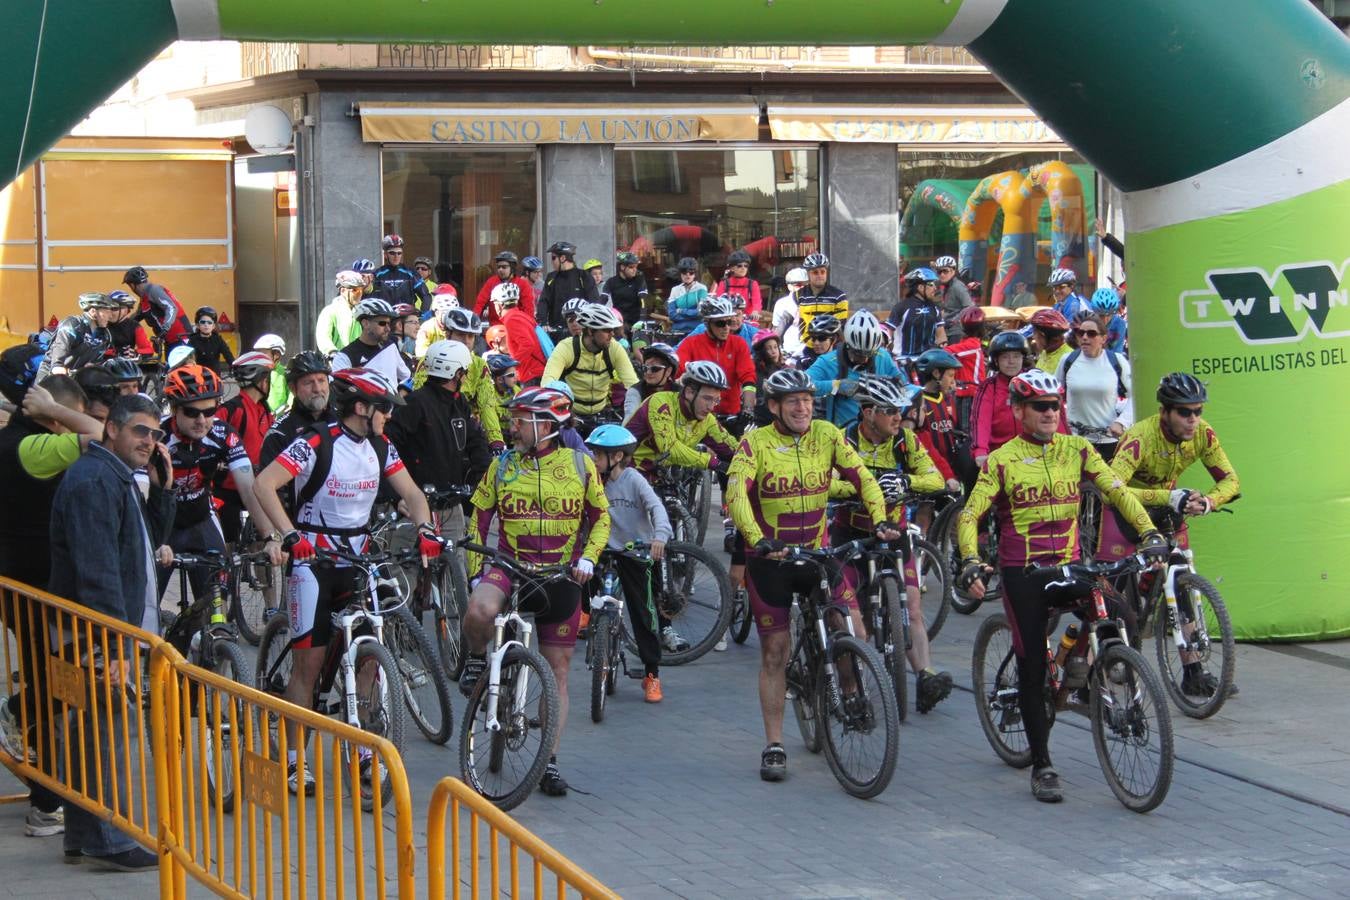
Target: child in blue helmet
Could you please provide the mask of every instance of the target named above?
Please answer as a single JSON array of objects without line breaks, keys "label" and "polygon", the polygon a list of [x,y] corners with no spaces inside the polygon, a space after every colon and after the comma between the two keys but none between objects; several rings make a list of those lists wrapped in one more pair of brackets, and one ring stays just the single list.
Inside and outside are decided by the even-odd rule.
[{"label": "child in blue helmet", "polygon": [[1095,291],[1089,302],[1090,308],[1101,315],[1107,324],[1106,329],[1107,338],[1106,349],[1116,353],[1125,354],[1127,344],[1127,322],[1119,313],[1121,303],[1119,293],[1111,287],[1103,287]]}]

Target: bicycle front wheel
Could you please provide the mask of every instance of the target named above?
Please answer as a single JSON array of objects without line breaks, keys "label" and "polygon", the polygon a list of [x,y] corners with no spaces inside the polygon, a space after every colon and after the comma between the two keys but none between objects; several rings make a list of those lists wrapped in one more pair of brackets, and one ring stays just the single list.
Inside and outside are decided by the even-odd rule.
[{"label": "bicycle front wheel", "polygon": [[951,604],[949,585],[941,552],[938,547],[925,540],[915,539],[912,543],[921,601],[921,606],[926,633],[930,642],[936,637],[947,617]]},{"label": "bicycle front wheel", "polygon": [[[204,703],[199,707],[205,723],[202,752],[206,770],[208,794],[212,801],[220,804],[223,812],[231,812],[233,808],[239,754],[235,738],[236,733],[242,734],[244,723],[244,711],[241,703],[232,703],[229,697],[207,688]],[[216,640],[212,645],[211,671],[233,682],[244,684],[248,666],[241,648],[231,640]]]},{"label": "bicycle front wheel", "polygon": [[747,588],[741,587],[736,591],[733,603],[733,613],[730,625],[730,630],[733,641],[738,644],[744,644],[748,638],[753,624],[753,615],[750,609]]},{"label": "bicycle front wheel", "polygon": [[460,762],[463,779],[481,795],[503,810],[510,810],[523,802],[540,782],[555,742],[560,722],[560,702],[558,690],[552,671],[542,656],[532,649],[513,645],[503,655],[495,728],[490,725],[488,713],[488,672],[480,678],[468,702],[460,738]]},{"label": "bicycle front wheel", "polygon": [[592,721],[598,723],[603,721],[609,682],[613,677],[611,658],[613,636],[608,613],[592,617],[587,647],[591,671],[591,704],[590,708]]},{"label": "bicycle front wheel", "polygon": [[1173,733],[1163,690],[1156,675],[1145,663],[1142,655],[1123,644],[1113,644],[1106,649],[1094,667],[1091,680],[1091,722],[1094,744],[1100,765],[1111,789],[1120,802],[1134,812],[1149,812],[1163,802],[1170,786],[1174,760]]},{"label": "bicycle front wheel", "polygon": [[[362,641],[357,646],[355,656],[356,699],[355,718],[361,730],[384,738],[391,743],[400,757],[404,750],[404,689],[397,664],[386,647],[373,641]],[[363,810],[369,811],[374,808],[375,783],[378,782],[383,809],[393,809],[389,771],[376,760],[370,760],[368,765],[361,766],[362,772],[353,793],[359,793]],[[346,708],[345,713],[350,721],[352,710]]]},{"label": "bicycle front wheel", "polygon": [[435,631],[440,658],[450,679],[457,681],[462,673],[464,662],[462,639],[462,620],[468,604],[468,591],[463,551],[457,548],[446,556],[432,582],[431,589],[437,594],[434,599],[436,620],[433,624]]},{"label": "bicycle front wheel", "polygon": [[384,626],[384,642],[394,658],[402,680],[405,705],[419,731],[432,743],[443,745],[450,739],[453,727],[449,681],[425,631],[406,608],[399,608],[386,615]]},{"label": "bicycle front wheel", "polygon": [[667,576],[653,598],[659,616],[666,620],[682,635],[689,645],[686,650],[662,652],[663,665],[681,665],[698,659],[710,651],[727,630],[732,616],[732,594],[726,570],[718,559],[700,546],[672,541],[665,547]]},{"label": "bicycle front wheel", "polygon": [[[1235,675],[1236,648],[1231,621],[1225,604],[1215,585],[1193,572],[1177,576],[1177,612],[1175,625],[1170,619],[1165,597],[1159,598],[1154,627],[1155,650],[1162,682],[1173,703],[1188,717],[1203,719],[1216,714],[1229,696]],[[1184,666],[1188,662],[1196,663],[1217,682],[1210,689],[1199,678],[1186,683]]]},{"label": "bicycle front wheel", "polygon": [[705,539],[710,518],[713,483],[713,474],[711,470],[704,469],[698,476],[693,491],[691,511],[694,521],[696,536],[694,543],[701,545]]},{"label": "bicycle front wheel", "polygon": [[[281,580],[278,576],[280,569],[267,563],[250,561],[242,563],[234,573],[235,590],[230,607],[231,617],[238,628],[240,636],[251,645],[257,646],[272,614],[278,611],[281,601]],[[251,547],[259,540],[251,517],[244,522],[239,542],[239,547]]]},{"label": "bicycle front wheel", "polygon": [[981,625],[975,638],[972,659],[972,690],[981,727],[994,752],[1007,764],[1015,768],[1025,768],[1031,764],[1031,751],[1021,711],[1019,698],[1018,663],[1014,650],[1011,630],[1004,614],[998,612],[986,619]]},{"label": "bicycle front wheel", "polygon": [[883,664],[873,647],[855,636],[839,633],[831,640],[830,655],[836,668],[837,690],[832,689],[826,677],[817,684],[817,708],[826,759],[837,780],[850,795],[865,799],[876,797],[886,789],[894,775],[899,743],[899,720],[894,693]]}]

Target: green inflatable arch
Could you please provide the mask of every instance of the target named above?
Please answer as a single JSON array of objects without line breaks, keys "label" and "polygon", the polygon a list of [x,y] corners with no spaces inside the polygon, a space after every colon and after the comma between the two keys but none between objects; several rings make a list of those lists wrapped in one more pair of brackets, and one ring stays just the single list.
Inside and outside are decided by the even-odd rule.
[{"label": "green inflatable arch", "polygon": [[1148,389],[1166,370],[1191,370],[1210,382],[1214,401],[1208,414],[1241,474],[1244,497],[1236,517],[1209,517],[1193,528],[1203,571],[1219,582],[1243,637],[1294,639],[1350,635],[1350,573],[1336,562],[1350,537],[1350,466],[1342,464],[1341,398],[1350,381],[1350,42],[1305,0],[1226,0],[1222,3],[1145,0],[1109,6],[1065,0],[836,0],[825,15],[809,0],[730,3],[694,0],[653,10],[649,0],[592,0],[549,7],[537,0],[475,4],[441,0],[118,0],[31,0],[8,9],[10,81],[0,100],[8,127],[0,137],[0,176],[5,184],[173,39],[515,42],[554,44],[708,44],[729,34],[759,44],[953,44],[967,47],[1127,196],[1128,264],[1140,415],[1149,414]]}]

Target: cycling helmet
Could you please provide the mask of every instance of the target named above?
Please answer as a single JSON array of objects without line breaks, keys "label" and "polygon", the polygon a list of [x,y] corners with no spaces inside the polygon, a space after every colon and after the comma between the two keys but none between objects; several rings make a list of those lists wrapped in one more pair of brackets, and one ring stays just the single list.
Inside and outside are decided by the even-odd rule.
[{"label": "cycling helmet", "polygon": [[105,361],[102,366],[119,381],[134,381],[139,382],[141,378],[141,371],[135,361],[126,358],[116,357]]},{"label": "cycling helmet", "polygon": [[616,260],[617,265],[637,265],[639,260],[635,253],[625,251],[617,253]]},{"label": "cycling helmet", "polygon": [[520,299],[520,287],[513,282],[507,281],[494,286],[490,295],[490,301],[499,308],[518,306]]},{"label": "cycling helmet", "polygon": [[784,368],[776,371],[768,376],[762,384],[767,397],[774,398],[779,398],[798,393],[809,393],[814,395],[815,386],[809,375],[798,369]]},{"label": "cycling helmet", "polygon": [[989,344],[988,351],[991,358],[997,358],[1001,353],[1015,351],[1026,355],[1030,355],[1030,346],[1026,338],[1019,331],[1001,331],[992,338]]},{"label": "cycling helmet", "polygon": [[1074,271],[1066,268],[1055,268],[1051,273],[1047,281],[1047,285],[1051,287],[1063,284],[1075,284],[1077,281],[1077,276]]},{"label": "cycling helmet", "polygon": [[508,334],[505,326],[498,324],[487,328],[484,334],[484,340],[489,347],[494,347],[501,342],[507,340]]},{"label": "cycling helmet", "polygon": [[936,283],[938,279],[936,274],[931,268],[925,267],[918,267],[908,271],[904,277],[905,283],[913,285],[921,282],[930,283]]},{"label": "cycling helmet", "polygon": [[478,315],[466,308],[457,306],[445,312],[440,320],[447,331],[459,332],[473,334],[480,334],[484,329],[483,324]]},{"label": "cycling helmet", "polygon": [[589,304],[589,301],[581,297],[572,298],[564,302],[561,312],[565,320],[577,317],[582,308]]},{"label": "cycling helmet", "polygon": [[1042,396],[1059,396],[1062,391],[1061,382],[1053,375],[1036,367],[1013,377],[1009,386],[1009,402],[1026,402]]},{"label": "cycling helmet", "polygon": [[842,324],[835,315],[819,315],[812,318],[807,328],[808,336],[836,336],[841,332]]},{"label": "cycling helmet", "polygon": [[603,264],[602,261],[596,258],[590,258],[582,266],[583,270],[588,271],[595,268],[602,268]]},{"label": "cycling helmet", "polygon": [[1030,317],[1029,324],[1035,328],[1052,332],[1068,332],[1070,325],[1066,318],[1058,311],[1052,308],[1040,309]]},{"label": "cycling helmet", "polygon": [[735,250],[727,256],[726,264],[728,268],[741,264],[749,265],[751,262],[751,257],[749,253],[743,250]]},{"label": "cycling helmet", "polygon": [[195,364],[187,364],[171,370],[166,377],[164,384],[164,395],[175,405],[203,400],[219,398],[222,393],[221,382],[215,372],[208,368]]},{"label": "cycling helmet", "polygon": [[984,310],[978,306],[971,306],[962,310],[958,317],[960,324],[964,326],[972,326],[981,325],[985,322],[986,316]]},{"label": "cycling helmet", "polygon": [[594,429],[584,442],[587,446],[602,450],[611,451],[618,450],[627,453],[631,453],[636,449],[637,439],[627,428],[619,424],[607,423]]},{"label": "cycling helmet", "polygon": [[644,347],[640,352],[643,362],[647,362],[653,357],[658,357],[661,361],[667,363],[671,369],[677,369],[679,365],[679,359],[676,349],[667,343],[657,342]]},{"label": "cycling helmet", "polygon": [[337,273],[335,279],[335,286],[339,289],[354,289],[364,287],[364,280],[361,274],[355,270],[344,270]]},{"label": "cycling helmet", "polygon": [[254,342],[253,349],[265,351],[275,351],[283,355],[286,353],[286,345],[284,340],[278,335],[270,333],[261,336]]},{"label": "cycling helmet", "polygon": [[195,348],[187,344],[181,344],[170,349],[167,356],[167,366],[169,370],[185,365],[191,360],[195,358]]},{"label": "cycling helmet", "polygon": [[915,369],[923,375],[927,377],[940,370],[961,369],[961,363],[954,355],[943,349],[933,348],[919,355],[914,362]]},{"label": "cycling helmet", "polygon": [[437,285],[432,297],[439,296],[443,296],[447,295],[458,299],[458,291],[455,285],[449,282],[444,282]]},{"label": "cycling helmet", "polygon": [[703,320],[714,319],[732,318],[735,314],[735,307],[730,297],[725,295],[706,297],[698,302],[698,314]]},{"label": "cycling helmet", "polygon": [[864,309],[855,312],[848,318],[843,327],[844,342],[846,347],[857,352],[870,354],[875,352],[883,346],[885,339],[880,323],[872,312]]},{"label": "cycling helmet", "polygon": [[94,309],[120,309],[120,304],[111,299],[108,295],[101,292],[84,292],[78,296],[77,301],[79,308],[83,311]]},{"label": "cycling helmet", "polygon": [[507,410],[511,412],[529,412],[534,419],[546,418],[560,425],[566,422],[571,416],[572,401],[569,395],[555,388],[542,386],[537,388],[527,389],[518,394],[505,404]]},{"label": "cycling helmet", "polygon": [[275,369],[275,365],[270,355],[267,351],[252,350],[237,357],[231,364],[231,370],[239,384],[246,386],[253,385]]},{"label": "cycling helmet", "polygon": [[1072,326],[1076,328],[1085,322],[1089,320],[1096,324],[1100,324],[1101,313],[1090,307],[1085,306],[1077,310],[1074,314],[1072,322]]},{"label": "cycling helmet", "polygon": [[744,310],[748,305],[746,297],[740,294],[727,294],[723,297],[730,300],[735,310],[740,311]]},{"label": "cycling helmet", "polygon": [[949,255],[942,255],[933,260],[932,264],[932,268],[936,270],[944,268],[956,268],[957,262],[955,258]]},{"label": "cycling helmet", "polygon": [[374,262],[366,258],[360,258],[352,262],[351,270],[359,274],[367,274],[375,272],[377,267]]},{"label": "cycling helmet", "polygon": [[292,358],[286,369],[286,378],[288,382],[294,382],[307,375],[314,374],[330,374],[331,370],[328,360],[323,354],[315,350],[306,350],[298,353]]},{"label": "cycling helmet", "polygon": [[550,245],[547,252],[552,255],[560,257],[571,258],[575,256],[577,248],[574,244],[566,241],[557,241]]},{"label": "cycling helmet", "polygon": [[803,260],[802,267],[807,270],[818,268],[828,268],[830,264],[828,257],[822,252],[817,251],[810,254]]},{"label": "cycling helmet", "polygon": [[543,267],[542,260],[535,256],[526,256],[522,262],[522,269],[527,272],[534,271],[541,271]]},{"label": "cycling helmet", "polygon": [[414,316],[418,315],[417,309],[409,303],[398,303],[393,306],[394,316],[397,318],[405,318],[409,316]]},{"label": "cycling helmet", "polygon": [[597,303],[589,303],[582,306],[577,315],[577,320],[583,329],[594,330],[616,330],[622,328],[623,323],[619,316],[610,307]]},{"label": "cycling helmet", "polygon": [[457,296],[451,292],[438,293],[432,297],[431,310],[433,315],[440,321],[444,313],[459,306]]},{"label": "cycling helmet", "polygon": [[911,406],[911,398],[897,385],[893,381],[873,375],[863,375],[858,382],[858,388],[855,398],[862,407],[878,406],[902,410]]},{"label": "cycling helmet", "polygon": [[332,374],[332,392],[336,402],[340,405],[361,401],[388,408],[405,405],[405,401],[387,377],[382,373],[372,369],[363,367],[353,367],[339,370]]},{"label": "cycling helmet", "polygon": [[576,399],[572,388],[566,381],[555,379],[555,380],[541,383],[541,387],[547,388],[558,391],[566,395],[568,401]]},{"label": "cycling helmet", "polygon": [[372,297],[364,300],[357,304],[353,312],[353,318],[358,322],[364,319],[383,316],[391,318],[395,318],[395,312],[392,306],[386,301],[377,297]]},{"label": "cycling helmet", "polygon": [[502,353],[491,353],[486,355],[485,360],[490,373],[494,378],[502,376],[518,366],[518,361],[508,354]]},{"label": "cycling helmet", "polygon": [[404,241],[402,237],[396,233],[392,233],[384,236],[381,242],[382,250],[387,251],[394,249],[398,249],[404,247]]},{"label": "cycling helmet", "polygon": [[137,265],[127,270],[124,274],[123,283],[133,287],[143,284],[148,283],[149,279],[146,269],[142,266]]},{"label": "cycling helmet", "polygon": [[1204,383],[1190,373],[1175,372],[1165,375],[1160,381],[1156,395],[1159,403],[1166,406],[1182,404],[1201,404],[1207,402],[1207,389]]},{"label": "cycling helmet", "polygon": [[1120,303],[1120,297],[1115,289],[1108,287],[1102,287],[1095,291],[1090,300],[1090,307],[1099,312],[1113,313],[1118,310]]},{"label": "cycling helmet", "polygon": [[208,306],[203,306],[196,309],[193,316],[194,321],[198,321],[204,316],[209,318],[214,322],[218,322],[219,318],[218,312],[215,308]]},{"label": "cycling helmet", "polygon": [[770,340],[775,340],[781,343],[781,339],[777,332],[772,329],[760,329],[754,335],[752,341],[752,349],[758,349],[766,342]]},{"label": "cycling helmet", "polygon": [[114,290],[107,293],[109,298],[121,307],[128,308],[136,306],[139,302],[139,298],[128,292],[120,290]]},{"label": "cycling helmet", "polygon": [[706,360],[696,360],[688,363],[681,379],[682,386],[696,385],[712,387],[721,390],[730,389],[726,374],[721,366],[714,362]]},{"label": "cycling helmet", "polygon": [[433,260],[429,257],[425,256],[419,256],[414,259],[413,265],[414,269],[420,266],[425,266],[429,269],[433,268],[434,264]]},{"label": "cycling helmet", "polygon": [[[88,399],[100,402],[111,408],[119,396],[118,384],[119,378],[106,368],[99,366],[86,366],[75,371],[72,376],[80,386]],[[4,386],[5,396],[13,402],[22,402],[23,394],[27,389],[27,385],[17,385],[7,382]],[[14,352],[14,348],[10,348],[6,353]]]},{"label": "cycling helmet", "polygon": [[434,342],[428,349],[422,362],[428,377],[449,379],[468,371],[472,361],[472,354],[469,348],[459,341],[445,339]]},{"label": "cycling helmet", "polygon": [[787,272],[785,276],[786,283],[790,286],[795,284],[799,286],[807,284],[809,280],[806,270],[800,267],[794,267]]},{"label": "cycling helmet", "polygon": [[514,268],[519,262],[519,258],[512,252],[508,250],[504,250],[494,256],[494,262],[505,262],[511,264]]},{"label": "cycling helmet", "polygon": [[699,269],[698,261],[692,257],[682,257],[677,264],[677,270],[682,273],[685,272],[692,272],[697,273]]}]

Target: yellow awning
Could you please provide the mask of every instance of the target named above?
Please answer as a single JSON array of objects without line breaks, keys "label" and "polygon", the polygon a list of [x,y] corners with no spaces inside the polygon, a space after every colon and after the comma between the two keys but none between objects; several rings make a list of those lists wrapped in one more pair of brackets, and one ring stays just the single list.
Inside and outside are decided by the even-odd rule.
[{"label": "yellow awning", "polygon": [[818,142],[851,142],[936,145],[973,148],[990,146],[1055,148],[1064,146],[1062,139],[1026,107],[973,106],[969,107],[799,104],[771,105],[767,108],[770,130],[774,140]]},{"label": "yellow awning", "polygon": [[492,104],[441,105],[421,103],[363,102],[359,104],[364,142],[452,144],[461,145],[490,144],[591,143],[620,144],[670,144],[697,141],[754,141],[758,136],[759,108],[753,103],[718,105],[678,104],[644,104],[630,107],[596,104],[568,104],[515,107]]}]

